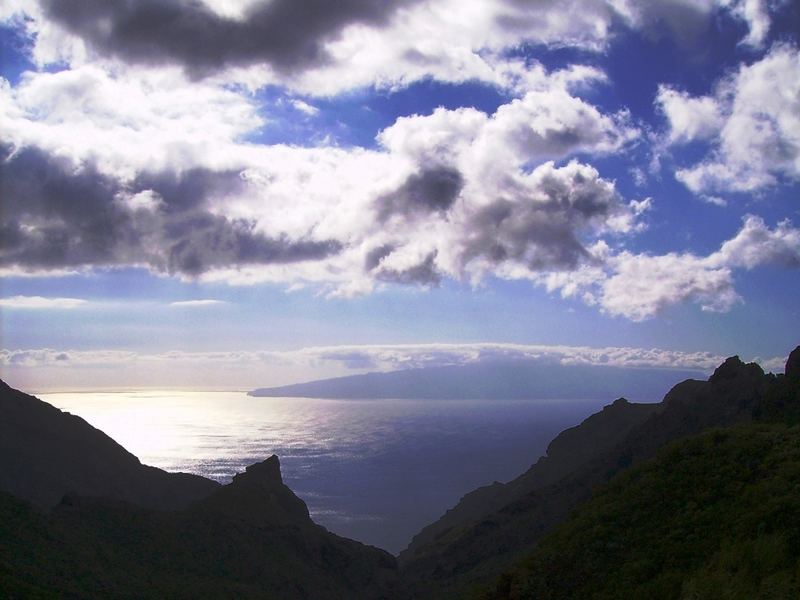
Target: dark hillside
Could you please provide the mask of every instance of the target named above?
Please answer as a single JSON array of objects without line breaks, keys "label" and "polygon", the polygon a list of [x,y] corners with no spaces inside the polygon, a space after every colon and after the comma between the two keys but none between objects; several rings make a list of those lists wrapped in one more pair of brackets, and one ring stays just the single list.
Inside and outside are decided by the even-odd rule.
[{"label": "dark hillside", "polygon": [[565,520],[577,505],[591,496],[593,488],[608,481],[618,473],[652,458],[659,449],[672,441],[698,434],[710,428],[731,426],[752,421],[755,412],[763,410],[775,382],[783,378],[765,374],[757,364],[744,364],[735,356],[724,362],[707,381],[688,380],[675,386],[652,414],[629,430],[623,439],[606,448],[598,447],[597,452],[587,454],[580,466],[542,487],[534,489],[476,520],[453,524],[430,541],[403,555],[404,580],[407,594],[415,598],[456,597],[491,581],[529,553],[546,533]]},{"label": "dark hillside", "polygon": [[709,431],[695,438],[675,442],[652,460],[617,478],[579,508],[568,521],[543,540],[535,552],[522,565],[503,576],[492,591],[480,596],[485,599],[640,599],[665,600],[683,598],[724,599],[784,599],[800,597],[800,428],[773,424],[753,424]]},{"label": "dark hillside", "polygon": [[163,509],[180,508],[207,496],[219,487],[218,483],[196,475],[181,473],[171,473],[141,464],[137,458],[104,433],[91,426],[81,418],[62,411],[34,397],[14,389],[0,380],[0,489],[43,508],[55,506],[67,492],[83,496],[109,497],[134,503],[144,507]]}]

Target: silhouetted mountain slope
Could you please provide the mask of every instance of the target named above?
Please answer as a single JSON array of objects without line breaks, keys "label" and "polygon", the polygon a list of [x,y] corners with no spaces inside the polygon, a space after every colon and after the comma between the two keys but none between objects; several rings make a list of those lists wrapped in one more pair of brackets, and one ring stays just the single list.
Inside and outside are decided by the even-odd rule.
[{"label": "silhouetted mountain slope", "polygon": [[505,574],[482,598],[496,600],[548,599],[661,600],[688,598],[746,600],[781,600],[800,597],[800,426],[751,424],[715,430],[671,444],[654,459],[621,475],[576,509],[568,521],[555,529],[521,565]]},{"label": "silhouetted mountain slope", "polygon": [[332,534],[311,521],[305,504],[282,483],[277,456],[251,467],[195,505],[176,511],[156,511],[115,500],[69,496],[48,515],[6,494],[0,494],[0,596],[11,598],[272,598],[285,599],[389,598],[396,574],[395,560],[389,553]]},{"label": "silhouetted mountain slope", "polygon": [[702,375],[697,371],[644,368],[626,368],[590,365],[566,365],[517,360],[510,361],[415,369],[383,373],[372,373],[323,380],[272,388],[259,388],[249,393],[254,396],[335,398],[339,399],[392,398],[415,399],[572,399],[627,397],[643,400],[656,400],[677,380]]},{"label": "silhouetted mountain slope", "polygon": [[[67,496],[49,513],[0,491],[0,597],[17,598],[453,598],[480,597],[497,600],[531,598],[795,598],[800,577],[800,346],[788,358],[785,375],[765,375],[759,366],[730,357],[705,381],[688,380],[674,386],[659,405],[636,405],[620,399],[553,440],[545,457],[511,484],[488,486],[467,495],[457,507],[423,532],[404,555],[403,583],[398,582],[395,559],[387,553],[332,534],[312,522],[305,504],[283,484],[277,457],[270,458],[175,511],[154,510],[118,498],[131,491],[116,478],[97,497]],[[78,419],[4,386],[1,422],[2,477],[7,478],[15,451],[42,473],[29,475],[26,490],[54,492],[40,482],[51,476],[62,486],[75,488],[57,468],[69,469],[87,490],[103,488],[95,472],[146,478],[153,474],[111,439]],[[62,448],[70,456],[45,458]],[[25,449],[29,440],[41,441],[40,447]],[[111,463],[94,453],[109,451]]]},{"label": "silhouetted mountain slope", "polygon": [[[534,598],[655,599],[696,598],[746,600],[753,598],[781,600],[800,597],[800,425],[800,346],[790,354],[784,375],[766,376],[753,412],[755,422],[712,431],[671,443],[653,458],[613,479],[608,485],[600,487],[587,502],[580,504],[570,518],[547,535],[527,559],[503,575],[480,598],[497,600]],[[733,368],[718,373],[735,381]]]},{"label": "silhouetted mountain slope", "polygon": [[600,450],[577,468],[554,483],[532,491],[475,521],[452,525],[433,540],[404,555],[404,577],[408,594],[414,597],[457,597],[467,589],[491,580],[530,551],[547,531],[565,519],[573,507],[590,496],[593,487],[606,482],[622,470],[651,458],[659,448],[673,440],[693,435],[712,427],[723,427],[751,421],[753,413],[764,403],[776,381],[786,379],[764,374],[759,365],[743,363],[734,356],[718,368],[708,381],[685,381],[672,389],[652,415],[631,429],[622,441],[605,450]]},{"label": "silhouetted mountain slope", "polygon": [[125,500],[150,508],[171,509],[185,506],[208,495],[219,487],[218,483],[195,475],[166,472],[156,468],[142,465],[138,459],[105,434],[78,417],[62,411],[34,397],[13,389],[0,380],[0,489],[41,507],[53,507],[69,492],[85,496],[98,496]]},{"label": "silhouetted mountain slope", "polygon": [[412,559],[416,552],[454,527],[463,527],[468,523],[476,521],[527,494],[557,482],[593,458],[600,452],[607,450],[622,441],[632,428],[639,425],[659,408],[660,404],[632,404],[621,398],[586,419],[579,425],[561,432],[548,446],[546,455],[541,458],[525,473],[509,483],[497,483],[479,488],[467,494],[451,509],[437,521],[426,527],[416,535],[408,547],[399,557],[401,563]]}]

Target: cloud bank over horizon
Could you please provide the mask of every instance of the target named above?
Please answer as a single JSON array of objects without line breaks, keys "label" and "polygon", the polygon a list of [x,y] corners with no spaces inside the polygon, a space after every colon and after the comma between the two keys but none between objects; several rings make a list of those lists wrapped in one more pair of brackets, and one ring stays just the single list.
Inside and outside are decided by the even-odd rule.
[{"label": "cloud bank over horizon", "polygon": [[[373,372],[387,372],[417,369],[516,362],[522,361],[536,365],[568,366],[572,365],[612,367],[624,369],[664,369],[678,371],[695,371],[708,375],[727,358],[708,352],[690,352],[650,348],[574,346],[492,343],[473,343],[469,344],[410,344],[313,347],[281,351],[194,352],[180,351],[156,353],[110,350],[56,350],[52,349],[0,350],[0,364],[13,378],[25,382],[28,374],[37,371],[44,387],[48,387],[48,377],[42,377],[42,372],[49,374],[54,386],[65,389],[59,375],[69,371],[78,373],[125,368],[150,373],[150,378],[139,385],[163,385],[159,377],[168,372],[177,377],[169,380],[171,386],[192,385],[184,377],[201,369],[210,375],[199,383],[207,385],[242,387],[270,386],[307,381],[297,372],[305,372],[309,369],[321,374],[318,378]],[[743,357],[749,361],[756,361],[767,371],[782,372],[786,358],[779,357]]]}]

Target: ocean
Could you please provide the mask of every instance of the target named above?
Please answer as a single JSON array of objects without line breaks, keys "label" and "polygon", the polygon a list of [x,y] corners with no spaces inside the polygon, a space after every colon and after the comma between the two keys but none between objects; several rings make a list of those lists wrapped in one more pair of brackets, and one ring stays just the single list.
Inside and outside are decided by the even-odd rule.
[{"label": "ocean", "polygon": [[397,553],[406,546],[414,534],[454,505],[463,494],[481,485],[508,480],[522,473],[543,454],[549,441],[563,429],[575,425],[608,402],[597,400],[348,400],[248,397],[245,392],[149,391],[39,394],[40,399],[81,417],[113,438],[145,463],[170,471],[195,473],[225,483],[249,465],[275,454],[280,458],[285,483],[306,502],[315,521],[335,533]]}]

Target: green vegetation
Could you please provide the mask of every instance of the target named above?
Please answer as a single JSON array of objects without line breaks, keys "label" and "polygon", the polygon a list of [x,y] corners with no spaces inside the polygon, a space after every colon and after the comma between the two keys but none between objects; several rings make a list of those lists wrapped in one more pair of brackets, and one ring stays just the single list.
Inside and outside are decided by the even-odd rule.
[{"label": "green vegetation", "polygon": [[523,562],[500,577],[490,589],[474,595],[484,600],[631,599],[701,599],[705,600],[794,599],[800,597],[800,424],[800,387],[796,378],[767,376],[753,413],[754,423],[716,429],[668,444],[655,458],[617,476],[610,483],[595,490],[593,497],[579,506],[565,523],[553,530]]},{"label": "green vegetation", "polygon": [[201,598],[316,599],[383,598],[395,577],[394,559],[385,552],[333,535],[311,522],[304,505],[281,481],[275,457],[250,469],[200,503],[179,511],[157,511],[110,499],[69,497],[47,514],[10,495],[0,492],[0,599],[70,598],[191,599]]}]

